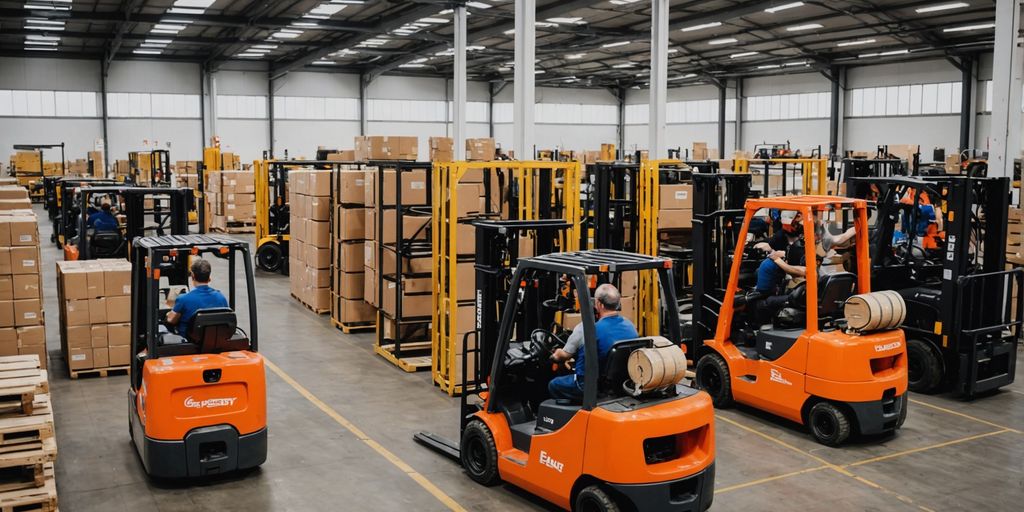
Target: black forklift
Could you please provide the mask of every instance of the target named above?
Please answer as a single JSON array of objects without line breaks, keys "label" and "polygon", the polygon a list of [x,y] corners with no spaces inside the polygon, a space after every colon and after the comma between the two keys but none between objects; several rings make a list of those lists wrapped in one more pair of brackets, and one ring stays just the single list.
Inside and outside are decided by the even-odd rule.
[{"label": "black forklift", "polygon": [[[75,197],[77,215],[64,217],[72,221],[65,226],[64,254],[66,260],[82,260],[106,258],[129,258],[129,246],[135,238],[151,235],[185,235],[189,233],[188,214],[194,200],[193,191],[187,188],[112,186],[78,188]],[[124,217],[124,224],[118,231],[98,232],[90,228],[88,221],[90,215],[97,212],[101,206],[100,201],[106,201]]]},{"label": "black forklift", "polygon": [[[129,153],[129,161],[130,173],[125,182],[129,184],[138,186],[167,187],[172,185],[171,163],[169,150],[158,150],[134,152]],[[144,168],[142,155],[148,155],[148,169]],[[145,171],[149,171],[149,179],[144,181],[143,177]]]},{"label": "black forklift", "polygon": [[[43,205],[53,226],[50,239],[58,248],[62,248],[66,237],[63,229],[67,223],[67,219],[71,219],[77,216],[77,206],[73,200],[77,188],[93,186],[117,186],[116,180],[98,178],[53,176],[43,177],[42,185],[43,193]],[[66,202],[65,198],[73,198]]]},{"label": "black forklift", "polygon": [[871,236],[872,281],[877,289],[898,291],[907,303],[907,318],[902,327],[907,337],[910,389],[917,392],[935,392],[945,389],[968,399],[991,392],[1014,381],[1018,342],[1021,333],[1024,304],[1013,298],[1013,290],[1024,286],[1024,269],[1005,270],[1010,178],[983,178],[962,176],[922,177],[852,178],[853,186],[847,191],[868,194],[860,198],[873,200],[875,222]]}]

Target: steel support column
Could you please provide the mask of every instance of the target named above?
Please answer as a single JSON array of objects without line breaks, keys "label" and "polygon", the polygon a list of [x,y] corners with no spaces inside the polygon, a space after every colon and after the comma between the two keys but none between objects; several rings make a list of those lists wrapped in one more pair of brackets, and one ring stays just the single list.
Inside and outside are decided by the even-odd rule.
[{"label": "steel support column", "polygon": [[627,89],[621,85],[616,91],[616,95],[618,103],[617,145],[618,149],[624,156],[625,152],[626,137],[625,132],[626,122],[626,101]]},{"label": "steel support column", "polygon": [[208,98],[206,92],[206,84],[207,64],[200,64],[199,75],[200,111],[200,128],[201,142],[200,146],[201,150],[200,156],[200,160],[202,160],[202,151],[206,144],[206,134],[207,108]]},{"label": "steel support column", "polygon": [[536,0],[515,0],[515,25],[514,114],[514,144],[515,158],[519,160],[530,160],[534,159],[535,57],[536,44],[535,31]]},{"label": "steel support column", "polygon": [[268,75],[268,121],[269,143],[269,149],[270,157],[274,159],[275,147],[275,122],[273,105],[274,101],[274,79],[273,75]]},{"label": "steel support column", "polygon": [[460,4],[455,8],[454,25],[454,64],[453,87],[453,124],[454,154],[456,160],[463,160],[465,156],[466,121],[467,81],[467,62],[466,58],[467,34],[467,10],[464,4]]},{"label": "steel support column", "polygon": [[960,65],[962,89],[960,121],[960,126],[959,149],[963,151],[974,147],[973,139],[972,135],[974,130],[976,106],[975,96],[976,92],[975,81],[975,71],[976,67],[975,60],[970,56],[965,56],[960,59]]},{"label": "steel support column", "polygon": [[210,128],[211,126],[210,134],[211,138],[218,136],[217,123],[218,116],[217,113],[217,87],[216,80],[212,72],[207,74],[208,84],[210,115]]},{"label": "steel support column", "polygon": [[726,114],[727,92],[726,82],[723,82],[719,87],[718,116],[718,142],[719,158],[724,158],[725,153],[726,133]]},{"label": "steel support column", "polygon": [[1021,134],[1022,71],[1024,71],[1024,51],[1019,44],[1019,38],[1024,12],[1024,3],[1019,0],[996,0],[996,26],[994,44],[991,131],[992,140],[989,153],[988,168],[988,176],[1001,176],[1012,177],[1014,159],[1020,158]]},{"label": "steel support column", "polygon": [[649,106],[649,137],[648,158],[653,159],[663,158],[667,155],[666,126],[667,94],[668,77],[667,72],[669,9],[669,0],[651,0],[651,64]]},{"label": "steel support column", "polygon": [[493,139],[495,134],[494,129],[494,99],[496,95],[494,82],[488,82],[488,119],[489,137]]},{"label": "steel support column", "polygon": [[[106,81],[107,75],[107,70],[106,59],[102,59],[100,62],[101,71],[100,80],[101,116],[102,116],[102,130],[104,146],[104,166],[108,167],[110,163],[109,154],[109,150],[110,142],[108,138],[108,118],[107,89]],[[103,171],[103,176],[106,177],[106,167]]]},{"label": "steel support column", "polygon": [[367,136],[367,108],[366,89],[369,82],[367,76],[361,73],[359,76],[359,128],[361,136]]},{"label": "steel support column", "polygon": [[[735,85],[736,89],[735,95],[736,99],[736,109],[734,127],[734,151],[742,151],[743,146],[742,127],[742,121],[744,113],[745,100],[744,95],[744,80],[742,77],[736,79]],[[727,158],[725,154],[721,154],[721,158]]]},{"label": "steel support column", "polygon": [[840,141],[840,133],[843,120],[843,113],[841,112],[842,94],[842,86],[840,78],[840,68],[836,67],[832,67],[830,73],[831,90],[830,101],[829,132],[829,146],[828,150],[830,155],[837,155],[842,151]]}]

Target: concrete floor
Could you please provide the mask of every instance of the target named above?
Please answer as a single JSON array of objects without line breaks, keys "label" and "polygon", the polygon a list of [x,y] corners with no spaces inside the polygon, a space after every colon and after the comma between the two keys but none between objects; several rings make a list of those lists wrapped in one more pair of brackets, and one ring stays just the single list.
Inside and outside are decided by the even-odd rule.
[{"label": "concrete floor", "polygon": [[[406,374],[372,353],[372,334],[345,335],[292,299],[285,276],[257,275],[261,351],[268,359],[269,459],[261,469],[239,476],[188,486],[149,482],[127,436],[127,376],[70,380],[60,359],[54,262],[60,255],[52,244],[44,244],[43,257],[51,388],[58,440],[57,481],[62,511],[123,511],[406,510],[552,510],[549,506],[508,485],[488,489],[472,483],[457,465],[413,443],[412,434],[425,429],[454,438],[457,434],[457,402],[432,387],[428,373]],[[717,464],[715,510],[797,511],[1014,510],[1024,503],[1024,433],[1024,383],[1020,380],[1000,393],[969,403],[946,396],[913,396],[909,418],[897,436],[858,442],[839,449],[823,447],[797,426],[742,408],[716,412]],[[51,230],[44,222],[40,231],[46,241]]]}]

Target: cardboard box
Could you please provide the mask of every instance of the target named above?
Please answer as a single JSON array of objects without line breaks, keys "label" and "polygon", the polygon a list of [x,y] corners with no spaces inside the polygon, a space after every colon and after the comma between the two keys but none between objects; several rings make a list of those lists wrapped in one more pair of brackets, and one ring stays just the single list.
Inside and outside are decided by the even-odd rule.
[{"label": "cardboard box", "polygon": [[[0,216],[0,245],[11,246],[25,246],[30,247],[39,245],[38,228],[38,220],[34,214],[19,214],[17,215],[6,215]],[[27,202],[27,197],[20,199]],[[31,208],[30,202],[27,208]],[[25,189],[18,187],[23,191]]]},{"label": "cardboard box", "polygon": [[469,161],[490,161],[495,159],[496,151],[496,145],[493,138],[479,138],[475,139],[466,139],[466,159]]},{"label": "cardboard box", "polygon": [[[101,295],[114,296],[120,295],[131,296],[131,263],[120,260],[102,260],[104,267],[102,274],[103,278]],[[90,293],[96,293],[92,280],[90,278]],[[99,284],[94,285],[98,288]]]},{"label": "cardboard box", "polygon": [[430,137],[429,141],[430,153],[430,161],[435,162],[450,162],[454,161],[454,142],[452,138],[448,137]]},{"label": "cardboard box", "polygon": [[40,286],[38,274],[13,275],[13,285],[12,290],[14,299],[23,299],[40,298]]},{"label": "cardboard box", "polygon": [[31,346],[38,345],[45,346],[46,341],[45,332],[45,327],[41,325],[37,325],[35,326],[29,326],[19,327],[16,329],[17,339],[19,346]]},{"label": "cardboard box", "polygon": [[363,170],[342,170],[338,172],[338,190],[336,195],[337,201],[342,204],[356,205],[357,204],[361,205],[365,203],[365,174]]},{"label": "cardboard box", "polygon": [[355,160],[362,162],[370,160],[385,160],[390,158],[387,146],[387,138],[382,136],[356,136],[354,140],[354,152]]},{"label": "cardboard box", "polygon": [[694,142],[692,148],[691,159],[701,161],[709,159],[708,147],[706,142]]},{"label": "cardboard box", "polygon": [[678,210],[663,210],[659,212],[658,221],[658,229],[668,229],[691,228],[693,219],[692,210],[686,209]]},{"label": "cardboard box", "polygon": [[336,263],[336,271],[345,272],[361,272],[364,265],[364,260],[366,255],[363,242],[340,243],[337,248],[338,260]]},{"label": "cardboard box", "polygon": [[337,232],[336,234],[339,241],[346,241],[363,240],[366,233],[366,222],[367,210],[361,207],[353,208],[339,207],[336,219]]},{"label": "cardboard box", "polygon": [[[431,315],[432,307],[432,295],[428,294],[413,295],[406,293],[402,293],[400,297],[402,308],[402,318],[427,317]],[[393,281],[385,281],[382,296],[382,302],[380,309],[387,315],[393,318],[396,316],[396,294],[397,284]]]},{"label": "cardboard box", "polygon": [[85,348],[92,348],[92,343],[91,326],[85,325],[81,325],[77,326],[70,326],[65,329],[65,344],[68,349]]},{"label": "cardboard box", "polygon": [[113,323],[130,322],[131,318],[130,314],[131,310],[131,296],[108,296],[106,299],[106,310],[107,322]]},{"label": "cardboard box", "polygon": [[39,247],[13,247],[10,249],[11,267],[11,274],[39,274]]},{"label": "cardboard box", "polygon": [[365,272],[336,272],[336,280],[334,293],[345,299],[363,299],[364,295],[365,279]]},{"label": "cardboard box", "polygon": [[0,247],[0,275],[10,275],[13,269],[11,259],[11,249],[6,247]]},{"label": "cardboard box", "polygon": [[457,214],[460,218],[475,214],[480,212],[482,207],[480,199],[484,192],[484,187],[479,183],[465,183],[459,182],[456,187],[457,201]]},{"label": "cardboard box", "polygon": [[92,325],[90,330],[91,346],[94,348],[104,348],[108,346],[108,328],[106,324],[100,325]]},{"label": "cardboard box", "polygon": [[304,217],[311,220],[326,222],[330,220],[331,210],[331,200],[329,197],[307,196],[308,200],[305,202]]},{"label": "cardboard box", "polygon": [[94,368],[106,368],[110,366],[109,361],[109,356],[107,348],[103,347],[104,348],[93,348],[93,360]]},{"label": "cardboard box", "polygon": [[126,345],[118,345],[116,346],[112,345],[108,347],[109,366],[113,367],[126,366],[130,365],[130,346]]},{"label": "cardboard box", "polygon": [[471,300],[475,299],[476,285],[476,280],[475,266],[473,262],[465,262],[463,263],[458,263],[456,267],[456,289],[457,300]]},{"label": "cardboard box", "polygon": [[364,267],[363,296],[365,301],[375,307],[378,305],[377,296],[377,276],[376,271],[368,267]]},{"label": "cardboard box", "polygon": [[107,332],[108,346],[121,345],[130,346],[131,330],[131,325],[128,323],[122,323],[118,324],[111,324],[107,325]]},{"label": "cardboard box", "polygon": [[43,323],[43,313],[40,299],[24,299],[12,301],[14,305],[15,326],[28,326],[39,325]]},{"label": "cardboard box", "polygon": [[0,355],[6,356],[19,354],[19,341],[16,330],[10,326],[5,328],[0,328]]},{"label": "cardboard box", "polygon": [[327,155],[327,161],[350,162],[356,162],[355,154],[355,150],[336,150],[336,151]]},{"label": "cardboard box", "polygon": [[11,301],[9,300],[14,300],[14,276],[8,275],[0,275],[0,300]]},{"label": "cardboard box", "polygon": [[[426,274],[432,272],[432,258],[428,256],[414,258],[402,257],[402,268],[404,274]],[[397,267],[397,261],[398,257],[393,247],[389,246],[385,246],[383,253],[383,269],[386,275],[394,274]],[[364,248],[364,266],[376,270],[378,266],[377,242],[367,241]]]},{"label": "cardboard box", "polygon": [[664,210],[687,209],[692,209],[693,205],[693,188],[692,184],[675,184],[673,185],[660,185],[660,209]]},{"label": "cardboard box", "polygon": [[329,248],[331,243],[331,232],[329,222],[322,222],[309,220],[305,220],[305,232],[304,243],[321,248]]},{"label": "cardboard box", "polygon": [[90,325],[89,301],[84,299],[82,300],[69,300],[65,302],[64,319],[64,325],[69,327],[74,326]]},{"label": "cardboard box", "polygon": [[467,255],[476,253],[476,229],[472,224],[466,223],[461,223],[457,225],[456,236],[456,253],[459,255]]},{"label": "cardboard box", "polygon": [[43,345],[35,345],[33,346],[19,347],[18,352],[19,355],[36,355],[39,359],[40,368],[46,370],[48,365],[47,363],[48,357],[46,347]]},{"label": "cardboard box", "polygon": [[339,321],[343,323],[354,323],[369,322],[376,319],[376,312],[373,306],[360,299],[350,299],[342,298],[340,300]]},{"label": "cardboard box", "polygon": [[[397,214],[395,209],[388,209],[381,212],[374,210],[369,210],[366,215],[373,224],[373,233],[375,241],[392,244],[397,242]],[[431,217],[409,214],[404,214],[402,218],[402,234],[403,240],[428,240],[428,227],[431,222]],[[378,212],[382,218],[383,230],[382,236],[378,237],[376,221]]]},{"label": "cardboard box", "polygon": [[310,245],[305,246],[304,260],[307,266],[314,269],[329,269],[331,265],[330,248],[321,248]]},{"label": "cardboard box", "polygon": [[101,297],[102,298],[97,298],[89,299],[89,324],[103,324],[107,323],[106,308],[106,299]]},{"label": "cardboard box", "polygon": [[67,362],[70,370],[78,370],[93,369],[93,348],[73,348],[69,350]]},{"label": "cardboard box", "polygon": [[[422,206],[428,204],[427,189],[427,173],[425,169],[416,169],[402,172],[401,181],[401,197],[403,206]],[[364,201],[367,206],[376,206],[378,191],[378,168],[368,168],[365,172]],[[383,181],[383,206],[396,206],[396,187],[397,181],[395,169],[385,169]]]},{"label": "cardboard box", "polygon": [[5,211],[20,210],[31,209],[31,202],[27,199],[0,199],[0,211]]}]

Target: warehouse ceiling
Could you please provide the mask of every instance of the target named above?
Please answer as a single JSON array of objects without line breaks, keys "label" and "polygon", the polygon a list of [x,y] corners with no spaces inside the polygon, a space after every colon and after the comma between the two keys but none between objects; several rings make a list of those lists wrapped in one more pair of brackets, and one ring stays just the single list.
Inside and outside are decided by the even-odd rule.
[{"label": "warehouse ceiling", "polygon": [[[383,73],[434,76],[452,76],[452,2],[437,0],[0,0],[0,55],[75,57],[110,60],[136,58],[202,62],[214,70],[231,61],[263,61],[274,77],[299,69],[362,73],[371,78]],[[735,77],[817,70],[827,71],[831,66],[965,55],[993,48],[995,0],[848,0],[794,1],[672,0],[670,6],[669,81],[673,85]],[[537,81],[539,85],[603,86],[643,86],[649,72],[650,0],[537,0]],[[471,79],[499,81],[512,80],[514,0],[479,0],[468,2],[468,71]]]}]

